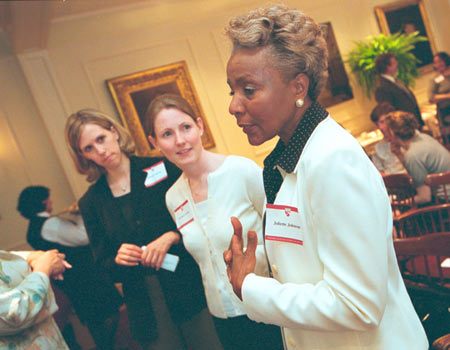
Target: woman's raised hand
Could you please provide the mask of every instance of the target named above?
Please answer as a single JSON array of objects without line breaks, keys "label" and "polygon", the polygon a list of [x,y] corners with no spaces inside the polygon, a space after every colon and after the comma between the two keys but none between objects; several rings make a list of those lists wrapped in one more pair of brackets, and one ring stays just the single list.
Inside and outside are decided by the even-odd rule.
[{"label": "woman's raised hand", "polygon": [[126,266],[137,266],[141,262],[141,258],[143,253],[143,249],[133,244],[123,243],[120,247],[115,258],[116,264]]},{"label": "woman's raised hand", "polygon": [[147,245],[145,250],[142,256],[141,261],[142,265],[149,267],[156,268],[154,269],[159,270],[167,252],[173,244],[175,244],[179,242],[180,237],[178,233],[170,231],[162,235],[158,238]]}]

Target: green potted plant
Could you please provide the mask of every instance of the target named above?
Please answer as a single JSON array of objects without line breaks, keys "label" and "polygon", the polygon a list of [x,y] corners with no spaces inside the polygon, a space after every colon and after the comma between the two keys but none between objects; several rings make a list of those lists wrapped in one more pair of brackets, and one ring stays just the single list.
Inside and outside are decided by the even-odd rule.
[{"label": "green potted plant", "polygon": [[388,35],[381,34],[377,36],[369,36],[364,40],[355,42],[356,47],[349,53],[347,62],[349,63],[351,70],[357,77],[358,82],[368,97],[370,98],[375,88],[375,58],[381,54],[390,52],[395,55],[398,62],[398,78],[407,86],[414,86],[415,79],[419,74],[417,65],[420,61],[410,52],[416,43],[423,41],[427,41],[427,37],[420,36],[418,31],[408,35],[399,33]]}]

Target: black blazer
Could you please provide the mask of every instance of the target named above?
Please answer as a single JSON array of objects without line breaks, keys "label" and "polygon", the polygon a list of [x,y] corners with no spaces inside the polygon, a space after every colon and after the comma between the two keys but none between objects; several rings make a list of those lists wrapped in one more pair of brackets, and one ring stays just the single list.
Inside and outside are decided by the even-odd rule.
[{"label": "black blazer", "polygon": [[[95,261],[101,264],[114,276],[115,280],[122,282],[133,336],[137,339],[149,341],[151,330],[155,323],[151,304],[143,278],[145,274],[156,273],[164,293],[169,311],[174,321],[178,323],[190,318],[196,313],[202,310],[206,305],[201,277],[198,266],[181,243],[172,247],[168,252],[180,256],[180,261],[175,273],[160,269],[157,273],[153,269],[140,266],[132,267],[118,266],[114,261],[116,254],[122,243],[129,243],[141,246],[149,243],[168,231],[178,231],[166,207],[165,200],[165,195],[167,191],[180,175],[181,171],[171,163],[162,158],[152,158],[130,157],[130,164],[131,190],[130,195],[131,210],[126,214],[118,202],[118,198],[114,198],[104,176],[91,186],[79,202],[80,209],[88,234],[94,254]],[[164,162],[168,175],[166,179],[150,187],[145,187],[144,183],[147,173],[143,170],[154,165],[160,161]]]},{"label": "black blazer", "polygon": [[100,266],[95,266],[93,256],[89,245],[75,247],[71,247],[48,241],[42,238],[41,232],[44,224],[48,217],[41,217],[35,216],[30,219],[27,235],[27,241],[34,249],[41,250],[47,250],[56,249],[66,255],[66,260],[72,264],[72,269],[67,269],[64,273],[64,281],[55,280],[54,283],[63,290],[70,300],[81,322],[90,324],[94,323],[103,322],[112,315],[118,313],[119,308],[123,303],[122,298],[107,274]]},{"label": "black blazer", "polygon": [[409,112],[414,114],[420,123],[420,127],[424,125],[416,98],[411,90],[405,87],[403,88],[391,81],[381,76],[380,76],[378,81],[378,85],[375,92],[375,98],[378,103],[385,102],[389,103],[397,110]]}]

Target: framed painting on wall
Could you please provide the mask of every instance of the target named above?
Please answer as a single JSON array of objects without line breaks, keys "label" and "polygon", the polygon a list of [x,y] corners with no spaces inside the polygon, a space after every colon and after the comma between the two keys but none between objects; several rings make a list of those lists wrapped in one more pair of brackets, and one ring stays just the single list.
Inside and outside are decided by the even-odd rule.
[{"label": "framed painting on wall", "polygon": [[322,32],[327,44],[328,54],[328,76],[327,81],[318,98],[318,101],[325,107],[329,107],[353,98],[353,94],[340,52],[337,43],[332,26],[330,22],[320,23],[320,25]]},{"label": "framed painting on wall", "polygon": [[196,115],[204,121],[205,130],[202,137],[202,141],[205,148],[210,148],[215,146],[213,138],[188,71],[187,64],[183,61],[143,71],[113,78],[106,80],[106,82],[122,121],[124,125],[129,131],[135,141],[137,155],[142,156],[160,156],[160,153],[150,144],[144,131],[143,124],[144,117],[147,109],[152,100],[159,95],[166,93],[171,93],[180,95],[190,103]]},{"label": "framed painting on wall", "polygon": [[425,10],[425,6],[423,0],[405,0],[398,1],[384,5],[375,7],[375,11],[381,32],[387,35],[399,32],[409,34],[418,31],[419,35],[427,37],[428,41],[421,42],[417,43],[411,52],[421,61],[417,66],[423,71],[423,67],[427,67],[425,70],[431,69],[433,60],[433,54],[436,53],[436,49],[433,38],[429,21]]}]

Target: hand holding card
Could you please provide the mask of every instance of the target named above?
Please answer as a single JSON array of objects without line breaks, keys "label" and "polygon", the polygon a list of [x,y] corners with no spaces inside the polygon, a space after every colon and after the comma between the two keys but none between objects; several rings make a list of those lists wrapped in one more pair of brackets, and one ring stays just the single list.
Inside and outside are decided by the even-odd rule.
[{"label": "hand holding card", "polygon": [[[179,256],[174,255],[169,253],[166,253],[166,254],[163,261],[162,260],[161,268],[173,272],[175,272],[177,266],[179,261]],[[144,246],[141,247],[144,251],[146,248],[145,244]]]}]

